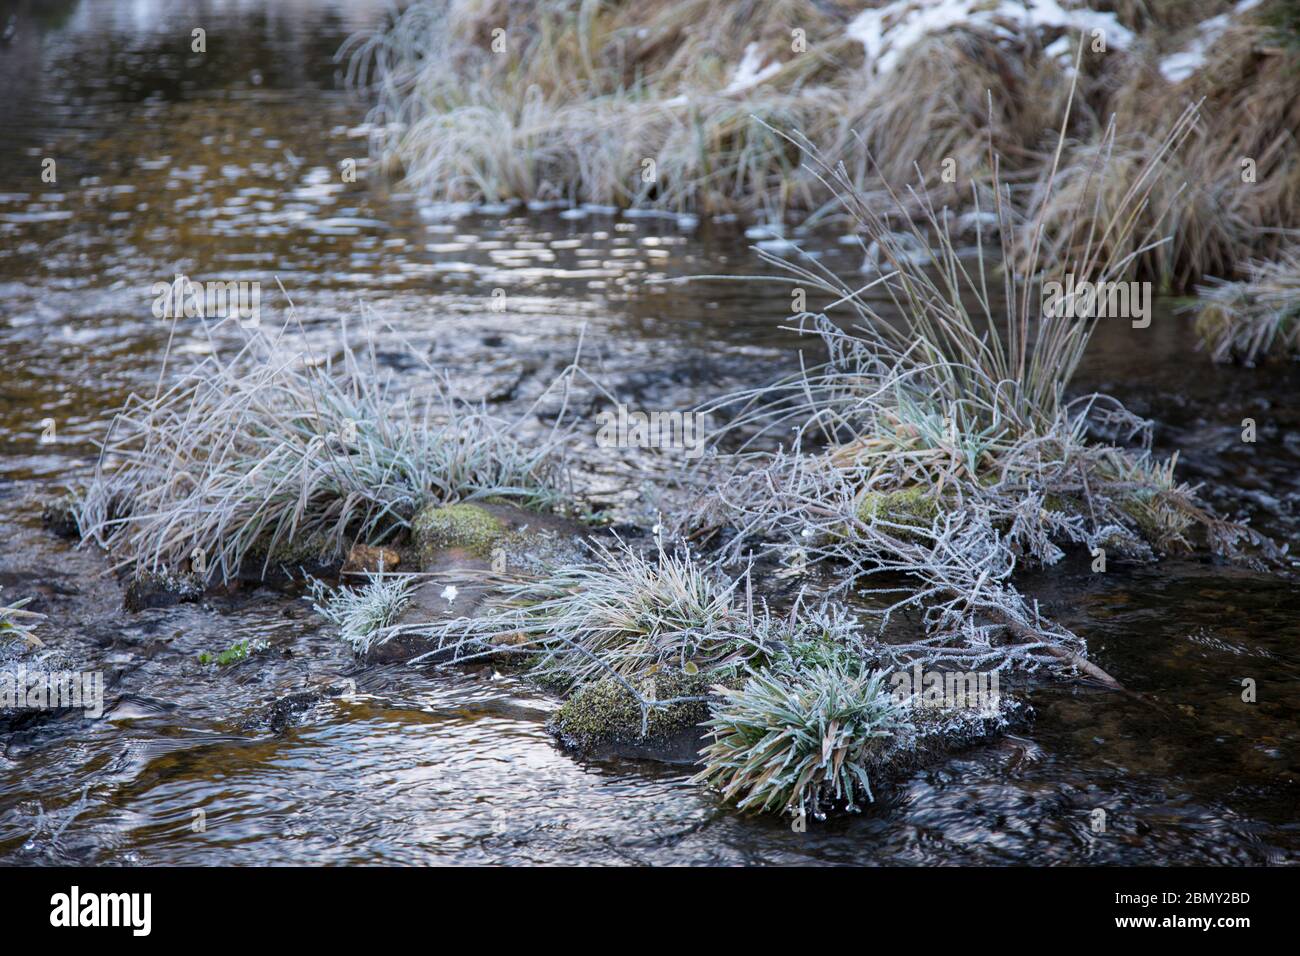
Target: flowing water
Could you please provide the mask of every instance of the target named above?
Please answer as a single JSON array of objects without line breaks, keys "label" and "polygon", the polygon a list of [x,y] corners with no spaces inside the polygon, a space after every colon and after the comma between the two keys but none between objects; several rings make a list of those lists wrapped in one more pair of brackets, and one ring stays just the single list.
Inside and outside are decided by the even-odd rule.
[{"label": "flowing water", "polygon": [[[517,405],[572,359],[582,336],[582,363],[633,407],[675,409],[793,367],[797,337],[779,328],[789,309],[788,288],[755,281],[664,284],[674,276],[765,271],[736,225],[546,211],[437,208],[398,191],[366,163],[366,104],[343,91],[334,53],[348,33],[377,22],[388,5],[380,0],[33,0],[0,5],[0,386],[0,593],[47,615],[31,666],[104,672],[107,712],[10,713],[0,724],[0,862],[37,864],[554,862],[559,863],[1293,863],[1300,859],[1297,824],[1300,598],[1292,579],[1189,560],[1091,574],[1086,555],[1023,579],[1047,612],[1086,637],[1099,663],[1158,706],[1111,693],[1057,686],[1032,689],[1033,722],[1006,738],[911,774],[860,814],[835,817],[800,834],[783,821],[735,816],[689,782],[685,768],[633,762],[580,762],[558,750],[543,729],[554,702],[490,668],[455,672],[361,666],[301,598],[263,589],[129,615],[103,554],[63,542],[40,527],[40,503],[93,467],[98,423],[131,392],[153,388],[170,325],[153,317],[151,287],[176,275],[261,282],[263,323],[278,327],[290,296],[307,333],[329,342],[343,317],[373,325],[382,350],[399,336],[452,371],[466,394]],[[1210,500],[1284,542],[1295,536],[1300,493],[1300,419],[1296,368],[1218,369],[1193,350],[1187,320],[1163,303],[1149,330],[1103,325],[1078,386],[1108,390],[1157,423],[1160,449],[1182,449],[1181,476],[1213,484]],[[582,472],[586,501],[641,521],[648,462],[593,448]],[[828,236],[807,242],[832,268],[852,270],[862,254]],[[246,639],[258,652],[221,669],[197,660]],[[176,329],[182,356],[211,348],[195,319]],[[207,53],[190,52],[193,29],[206,30]],[[1257,682],[1257,703],[1241,701],[1243,678]],[[1240,440],[1245,417],[1257,421],[1258,441]],[[347,159],[359,160],[355,184],[339,173]],[[356,694],[314,693],[353,680]],[[1108,814],[1104,833],[1091,827],[1096,808]]]}]

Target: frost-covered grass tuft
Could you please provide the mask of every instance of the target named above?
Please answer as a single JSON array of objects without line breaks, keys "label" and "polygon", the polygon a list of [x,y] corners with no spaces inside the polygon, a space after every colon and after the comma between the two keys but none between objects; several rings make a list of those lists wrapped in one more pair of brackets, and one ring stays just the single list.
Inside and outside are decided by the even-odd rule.
[{"label": "frost-covered grass tuft", "polygon": [[1210,350],[1215,361],[1224,362],[1235,358],[1247,363],[1269,356],[1283,357],[1300,354],[1300,251],[1292,247],[1276,262],[1252,262],[1248,264],[1246,279],[1234,282],[1220,282],[1197,289],[1200,297],[1193,307],[1197,315],[1196,330],[1204,346]]},{"label": "frost-covered grass tuft", "polygon": [[909,732],[905,710],[883,686],[884,674],[817,665],[794,672],[756,671],[738,689],[716,688],[721,696],[706,726],[714,739],[702,753],[706,766],[694,780],[717,788],[724,798],[744,810],[820,815],[824,802],[844,802],[851,807],[873,799],[869,774],[897,735]]},{"label": "frost-covered grass tuft", "polygon": [[756,652],[748,616],[736,593],[738,582],[721,576],[712,567],[689,554],[660,547],[649,557],[620,542],[612,547],[592,541],[590,562],[555,567],[529,580],[504,585],[495,606],[485,614],[439,625],[436,636],[459,657],[483,653],[486,648],[504,649],[532,657],[534,674],[552,685],[573,688],[608,676],[622,682],[669,667],[691,674],[738,665]]},{"label": "frost-covered grass tuft", "polygon": [[269,567],[277,550],[318,541],[318,549],[339,552],[357,540],[376,545],[400,532],[423,505],[496,497],[544,508],[562,500],[568,477],[564,453],[570,426],[563,416],[528,439],[534,408],[510,420],[453,395],[443,370],[429,365],[419,393],[403,390],[377,357],[371,329],[360,352],[349,346],[345,327],[341,356],[320,357],[286,325],[277,332],[239,328],[233,349],[207,325],[208,353],[169,378],[170,348],[153,395],[132,396],[108,425],[97,469],[76,518],[83,534],[139,570],[191,569],[207,578],[228,582],[253,555]]},{"label": "frost-covered grass tuft", "polygon": [[[797,317],[799,330],[819,337],[828,359],[776,384],[728,396],[704,411],[731,419],[713,439],[730,453],[703,460],[695,503],[682,528],[697,535],[732,528],[725,556],[736,561],[757,548],[830,561],[845,591],[896,573],[905,577],[873,591],[887,599],[883,620],[902,608],[921,609],[927,633],[912,650],[975,667],[1052,665],[1105,677],[1086,661],[1083,640],[1042,617],[1010,580],[1019,563],[1054,564],[1072,544],[1149,561],[1158,552],[1189,550],[1205,542],[1215,552],[1247,559],[1270,544],[1240,525],[1219,520],[1174,473],[1174,463],[1150,455],[1151,426],[1105,395],[1067,395],[1097,321],[1045,310],[1043,284],[1072,274],[1076,283],[1113,282],[1127,275],[1137,253],[1164,240],[1135,217],[1164,173],[1163,160],[1196,119],[1189,109],[1144,164],[1113,171],[1102,158],[1092,187],[1121,197],[1098,221],[1088,192],[1077,198],[1075,220],[1056,226],[1016,220],[1001,185],[990,196],[971,190],[977,213],[991,201],[994,236],[979,225],[973,257],[958,252],[947,211],[936,209],[923,187],[894,198],[893,211],[907,232],[895,232],[879,204],[856,190],[842,165],[823,161],[813,144],[795,136],[883,258],[879,276],[854,286],[812,258],[797,262],[768,257],[787,274],[777,278],[819,293],[829,306]],[[908,225],[905,204],[924,210],[924,221]],[[1053,190],[1054,167],[1040,189]]]},{"label": "frost-covered grass tuft", "polygon": [[418,576],[367,572],[365,584],[355,589],[344,586],[332,589],[319,580],[310,581],[312,605],[318,613],[339,627],[341,636],[359,654],[366,654],[387,628],[394,624],[407,605],[419,581]]}]

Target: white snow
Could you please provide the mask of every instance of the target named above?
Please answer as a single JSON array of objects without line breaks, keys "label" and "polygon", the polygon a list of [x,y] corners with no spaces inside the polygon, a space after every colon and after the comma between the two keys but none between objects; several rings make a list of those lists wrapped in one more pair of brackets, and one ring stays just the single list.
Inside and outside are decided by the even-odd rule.
[{"label": "white snow", "polygon": [[723,92],[727,94],[742,92],[762,82],[781,70],[781,64],[777,61],[763,67],[763,54],[758,43],[750,43],[746,48],[741,61],[728,85]]},{"label": "white snow", "polygon": [[[1223,14],[1205,20],[1198,25],[1198,32],[1186,49],[1163,58],[1159,65],[1160,72],[1169,83],[1179,83],[1190,77],[1204,65],[1209,50],[1228,28],[1231,22],[1231,15]],[[1259,5],[1262,0],[1242,0],[1234,7],[1233,14],[1242,14]]]},{"label": "white snow", "polygon": [[1053,58],[1064,63],[1068,63],[1071,58],[1071,38],[1069,34],[1065,34],[1044,48],[1044,55],[1050,58]]},{"label": "white snow", "polygon": [[[847,36],[862,43],[868,61],[880,75],[894,71],[908,51],[927,37],[959,26],[982,30],[1004,38],[1014,38],[1017,34],[1010,28],[1018,27],[1021,33],[1030,29],[1064,29],[1075,32],[1103,31],[1108,48],[1123,49],[1134,40],[1132,32],[1122,26],[1113,14],[1084,8],[1066,9],[1056,0],[1004,0],[991,4],[986,0],[897,0],[882,7],[863,11],[847,27]],[[1057,55],[1061,49],[1053,44]]]}]

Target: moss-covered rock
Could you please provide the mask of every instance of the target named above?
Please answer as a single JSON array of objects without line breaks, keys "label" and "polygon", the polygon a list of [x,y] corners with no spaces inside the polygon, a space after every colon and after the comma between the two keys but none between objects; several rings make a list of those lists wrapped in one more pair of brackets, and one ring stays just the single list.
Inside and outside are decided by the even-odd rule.
[{"label": "moss-covered rock", "polygon": [[423,571],[443,572],[448,561],[459,566],[467,560],[477,560],[500,571],[535,573],[550,565],[581,561],[585,553],[581,546],[587,530],[575,521],[553,514],[530,511],[512,504],[486,500],[479,502],[425,507],[413,518],[410,536],[411,547]]},{"label": "moss-covered rock", "polygon": [[260,539],[249,548],[239,572],[240,580],[278,586],[299,579],[305,574],[315,576],[337,572],[342,563],[343,554],[327,535],[320,531],[294,538],[286,538],[276,542],[275,547],[270,547],[269,539]]},{"label": "moss-covered rock", "polygon": [[488,557],[494,544],[507,532],[506,524],[485,507],[477,504],[461,503],[426,507],[415,516],[412,523],[412,539],[423,561],[428,564],[438,552],[450,549],[464,550],[477,557]]},{"label": "moss-covered rock", "polygon": [[859,520],[868,523],[877,518],[899,524],[928,528],[938,513],[938,504],[935,497],[918,485],[891,491],[873,491],[862,494],[859,498],[856,514]]},{"label": "moss-covered rock", "polygon": [[[624,685],[614,679],[604,679],[580,689],[565,702],[552,719],[548,728],[566,748],[588,755],[606,755],[653,759],[675,763],[694,763],[697,757],[703,731],[700,726],[710,716],[707,699],[650,708],[646,725],[647,733],[642,733],[642,711],[637,701]],[[635,682],[638,692],[649,699],[664,700],[681,697],[708,697],[714,680],[705,674],[690,675],[666,670]]]}]

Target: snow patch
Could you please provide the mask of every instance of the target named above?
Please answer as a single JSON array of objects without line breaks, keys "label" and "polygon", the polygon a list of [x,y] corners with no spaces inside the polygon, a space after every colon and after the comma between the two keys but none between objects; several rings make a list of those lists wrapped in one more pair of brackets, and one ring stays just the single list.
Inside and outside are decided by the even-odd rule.
[{"label": "snow patch", "polygon": [[[983,30],[1002,38],[1013,39],[1029,30],[1064,29],[1074,32],[1102,30],[1109,48],[1123,49],[1133,42],[1134,34],[1121,25],[1114,14],[1082,8],[1066,9],[1056,0],[1005,0],[992,4],[985,0],[897,0],[882,7],[863,11],[847,27],[847,36],[862,43],[868,61],[882,75],[896,69],[906,52],[929,36],[959,27]],[[1053,43],[1054,56],[1062,49]]]},{"label": "snow patch", "polygon": [[1234,7],[1233,14],[1223,14],[1208,19],[1198,24],[1197,35],[1185,50],[1170,55],[1162,59],[1159,65],[1160,73],[1170,83],[1180,83],[1190,77],[1204,66],[1209,50],[1230,26],[1232,17],[1247,12],[1257,6],[1263,0],[1242,0]]},{"label": "snow patch", "polygon": [[745,91],[755,86],[779,72],[782,64],[776,62],[763,66],[763,54],[758,43],[751,43],[746,47],[741,61],[728,85],[724,90],[724,94],[732,94]]}]

